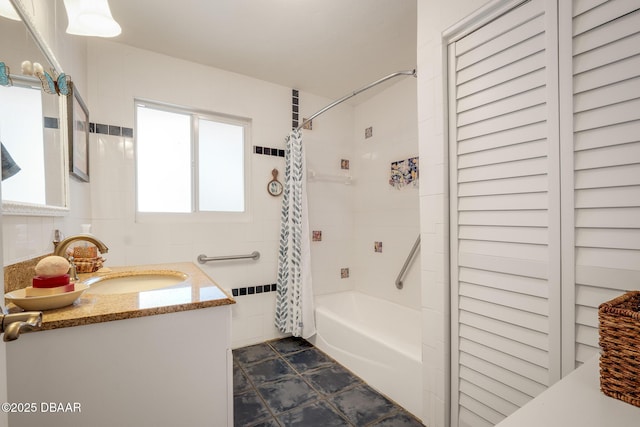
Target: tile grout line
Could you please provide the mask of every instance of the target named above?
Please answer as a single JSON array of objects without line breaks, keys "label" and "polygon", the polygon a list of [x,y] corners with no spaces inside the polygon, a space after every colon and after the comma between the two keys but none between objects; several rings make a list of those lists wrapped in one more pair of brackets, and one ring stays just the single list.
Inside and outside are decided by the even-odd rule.
[{"label": "tile grout line", "polygon": [[[314,401],[301,406],[303,408],[321,400],[328,404],[349,426],[356,427],[337,407],[328,400],[329,395],[326,396],[315,387],[303,376],[302,372],[298,371],[279,351],[269,344],[280,356],[287,365],[296,372],[297,376],[303,381],[320,397]],[[314,346],[311,347],[286,354],[289,355],[293,355],[313,348],[323,354],[335,364],[339,363]],[[360,384],[347,387],[329,396],[337,395],[342,392],[356,387],[362,383],[359,376]],[[318,367],[307,372],[313,372],[324,368],[322,367]],[[298,408],[292,408],[291,410],[283,412],[283,413],[292,411]]]},{"label": "tile grout line", "polygon": [[[312,348],[322,354],[330,360],[336,365],[348,372],[353,376],[358,379],[358,383],[346,387],[330,395],[325,396],[322,400],[327,400],[328,397],[335,396],[343,392],[348,391],[363,385],[368,387],[386,399],[394,405],[395,409],[368,423],[364,427],[370,426],[385,419],[395,415],[405,413],[414,418],[413,414],[411,414],[394,400],[382,393],[372,387],[359,376],[320,349],[313,345],[311,347],[295,352],[290,353],[293,354],[298,353]],[[295,372],[299,374],[306,383],[315,391],[317,391],[313,385],[304,379],[303,374],[300,372],[283,357],[284,362],[288,364]],[[330,406],[336,409],[339,414],[345,418],[348,423],[353,426],[354,424],[350,422],[342,412],[330,402],[326,401]],[[320,366],[306,372],[312,372],[327,368]],[[322,392],[318,392],[321,396],[322,396]],[[280,354],[275,348],[273,349]]]},{"label": "tile grout line", "polygon": [[[252,389],[238,394],[243,394],[253,390],[262,402],[274,421],[279,425],[282,425],[277,417],[303,407],[308,406],[322,399],[322,394],[318,392],[315,388],[304,379],[299,371],[285,359],[283,354],[270,344],[270,342],[274,342],[278,340],[263,342],[274,352],[274,356],[265,358],[246,365],[253,365],[274,359],[279,359],[293,370],[296,375],[285,375],[284,377],[271,381],[266,381],[261,384],[272,384],[277,382],[286,377],[298,377],[304,382],[311,387],[314,392],[318,395],[318,399],[301,406],[297,406],[286,411],[284,411],[276,415],[272,410],[265,399],[260,392],[256,384],[253,380],[247,373],[245,369],[244,363],[238,362],[237,364],[243,373],[250,385]],[[287,354],[287,355],[299,353],[310,348],[315,348],[315,345],[306,349],[301,349]],[[253,424],[269,420],[268,418],[256,420]],[[338,414],[344,419],[344,415],[338,410]],[[345,420],[350,426],[354,426],[346,419]],[[328,403],[333,407],[328,401]]]},{"label": "tile grout line", "polygon": [[[250,389],[238,394],[240,395],[252,391],[257,395],[271,417],[252,421],[251,425],[255,425],[272,420],[279,426],[283,426],[278,417],[319,402],[323,402],[351,427],[370,427],[387,419],[399,415],[407,416],[419,422],[416,417],[396,402],[370,386],[360,377],[328,355],[323,351],[307,341],[308,347],[296,349],[286,353],[281,351],[273,344],[283,339],[279,338],[263,342],[274,354],[246,365],[238,359],[237,365],[248,382]],[[244,368],[275,359],[280,359],[293,373],[259,384],[273,384],[285,378],[297,378],[303,382],[318,396],[310,401],[281,412],[276,415],[258,389],[259,388]],[[393,404],[392,410],[363,425],[356,425],[350,421],[344,413],[328,399],[361,386],[366,386]],[[321,370],[330,368],[336,366],[346,371],[357,380],[354,384],[350,384],[334,393],[326,395],[314,386],[305,376]],[[331,363],[312,367],[304,371],[298,369],[286,358],[309,350],[313,350],[326,358]]]},{"label": "tile grout line", "polygon": [[[279,425],[281,425],[277,419],[275,415],[265,400],[262,395],[258,390],[254,382],[251,378],[246,372],[244,366],[238,362],[237,365],[241,370],[245,378],[249,383],[251,389],[239,394],[244,394],[250,392],[248,391],[253,391],[258,397],[262,402],[269,413],[272,419]],[[263,420],[254,420],[253,424],[257,424],[259,422],[268,420],[268,417]],[[269,360],[268,358],[264,360]],[[260,363],[259,361],[255,363]]]}]

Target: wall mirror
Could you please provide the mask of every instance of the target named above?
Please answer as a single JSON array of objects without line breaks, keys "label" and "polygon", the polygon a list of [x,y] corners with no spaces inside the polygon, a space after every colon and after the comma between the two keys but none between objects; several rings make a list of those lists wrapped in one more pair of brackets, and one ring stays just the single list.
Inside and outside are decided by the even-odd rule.
[{"label": "wall mirror", "polygon": [[38,78],[22,75],[21,65],[24,60],[40,63],[48,73],[53,69],[61,73],[60,67],[51,51],[33,25],[27,9],[19,4],[26,19],[15,21],[0,16],[0,62],[4,62],[9,69],[12,86],[0,86],[0,141],[5,148],[5,160],[8,154],[20,170],[2,181],[2,210],[4,215],[64,215],[69,209],[66,134],[66,97],[44,92]]}]

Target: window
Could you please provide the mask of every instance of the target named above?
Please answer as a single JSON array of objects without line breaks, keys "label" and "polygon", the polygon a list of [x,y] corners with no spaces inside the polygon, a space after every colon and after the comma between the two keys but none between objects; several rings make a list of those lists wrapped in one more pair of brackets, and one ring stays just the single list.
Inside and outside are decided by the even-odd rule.
[{"label": "window", "polygon": [[174,213],[179,214],[213,212],[242,213],[247,211],[245,191],[248,171],[245,154],[248,142],[249,120],[198,112],[146,102],[136,102],[136,153],[137,209],[138,213]]}]

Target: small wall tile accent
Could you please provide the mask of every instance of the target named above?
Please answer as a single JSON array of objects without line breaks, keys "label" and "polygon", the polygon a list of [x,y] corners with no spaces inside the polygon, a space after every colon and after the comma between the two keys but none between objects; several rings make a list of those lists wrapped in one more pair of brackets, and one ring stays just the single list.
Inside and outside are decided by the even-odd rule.
[{"label": "small wall tile accent", "polygon": [[413,157],[408,159],[391,163],[391,167],[389,183],[392,186],[399,189],[412,184],[413,187],[418,187],[419,181],[419,157]]},{"label": "small wall tile accent", "polygon": [[347,278],[349,278],[349,273],[350,275],[349,268],[341,268],[341,277],[342,279]]},{"label": "small wall tile accent", "polygon": [[102,134],[109,134],[109,125],[96,123],[95,126],[95,133]]},{"label": "small wall tile accent", "polygon": [[322,231],[312,231],[312,241],[322,241]]},{"label": "small wall tile accent", "polygon": [[250,295],[263,293],[270,292],[275,292],[277,288],[277,283],[272,283],[274,284],[259,285],[236,288],[232,288],[232,294],[234,297]]},{"label": "small wall tile accent", "polygon": [[373,133],[373,128],[371,127],[369,127],[365,129],[365,139],[368,138],[372,137]]},{"label": "small wall tile accent", "polygon": [[58,129],[59,127],[59,122],[58,118],[52,117],[44,117],[44,128],[54,129]]}]

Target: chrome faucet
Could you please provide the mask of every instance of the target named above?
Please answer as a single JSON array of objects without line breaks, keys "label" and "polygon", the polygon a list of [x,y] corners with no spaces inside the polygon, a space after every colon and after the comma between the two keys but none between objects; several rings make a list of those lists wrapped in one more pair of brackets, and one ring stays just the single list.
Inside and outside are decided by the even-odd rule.
[{"label": "chrome faucet", "polygon": [[108,253],[108,247],[101,241],[94,236],[90,234],[78,234],[76,235],[70,236],[55,244],[54,255],[61,256],[66,258],[66,250],[70,244],[76,241],[87,241],[94,244],[98,249],[102,253]]},{"label": "chrome faucet", "polygon": [[34,312],[25,312],[10,314],[0,314],[0,332],[4,332],[3,340],[6,342],[18,339],[21,332],[29,331],[41,327],[42,323],[42,312]]}]

